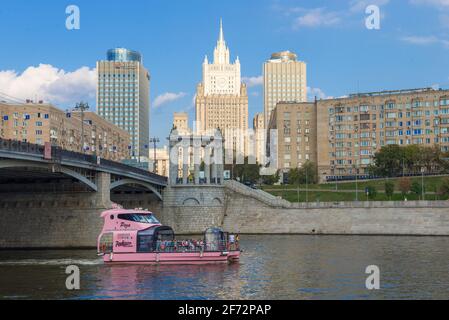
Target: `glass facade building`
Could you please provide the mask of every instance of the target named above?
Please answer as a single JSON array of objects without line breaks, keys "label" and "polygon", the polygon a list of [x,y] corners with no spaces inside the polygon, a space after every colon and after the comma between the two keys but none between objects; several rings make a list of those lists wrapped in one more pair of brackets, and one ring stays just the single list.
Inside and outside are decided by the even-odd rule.
[{"label": "glass facade building", "polygon": [[132,61],[142,63],[142,58],[140,53],[132,50],[130,50],[123,48],[115,48],[107,51],[107,60],[109,61],[122,62],[130,62]]},{"label": "glass facade building", "polygon": [[138,52],[122,48],[108,50],[106,60],[97,62],[98,81],[97,86],[97,109],[100,116],[126,131],[130,134],[131,142],[129,148],[130,156],[143,162],[146,160],[141,157],[148,157],[148,151],[146,148],[149,142],[149,110],[150,106],[149,99],[150,75],[143,65],[141,56]]}]

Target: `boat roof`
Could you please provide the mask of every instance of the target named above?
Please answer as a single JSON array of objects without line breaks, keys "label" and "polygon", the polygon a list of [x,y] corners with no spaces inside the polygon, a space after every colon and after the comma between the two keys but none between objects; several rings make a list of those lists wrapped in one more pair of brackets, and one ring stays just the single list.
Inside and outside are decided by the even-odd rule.
[{"label": "boat roof", "polygon": [[147,210],[137,209],[129,209],[115,208],[113,209],[107,210],[101,213],[101,217],[105,217],[105,216],[113,214],[113,215],[122,214],[136,214],[149,215],[153,215],[153,213]]}]

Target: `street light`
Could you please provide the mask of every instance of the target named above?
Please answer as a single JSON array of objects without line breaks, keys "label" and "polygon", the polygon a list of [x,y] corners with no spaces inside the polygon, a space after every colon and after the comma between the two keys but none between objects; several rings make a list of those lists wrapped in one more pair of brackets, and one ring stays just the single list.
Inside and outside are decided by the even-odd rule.
[{"label": "street light", "polygon": [[356,163],[355,167],[356,183],[356,199],[357,203],[359,201],[358,194],[358,175],[359,173],[358,168]]},{"label": "street light", "polygon": [[149,143],[151,144],[152,142],[153,146],[154,153],[153,164],[153,173],[154,173],[158,172],[156,170],[156,151],[157,145],[160,141],[161,140],[157,137],[153,137],[152,139],[151,137]]},{"label": "street light", "polygon": [[308,187],[308,166],[306,166],[305,169],[306,177],[305,175],[306,181],[306,200],[307,206],[309,202]]},{"label": "street light", "polygon": [[80,102],[81,103],[77,103],[74,109],[75,110],[81,112],[81,132],[82,138],[81,136],[82,153],[85,153],[84,140],[84,112],[89,109],[89,107],[88,103]]},{"label": "street light", "polygon": [[424,174],[425,168],[423,167],[421,168],[422,182],[422,200],[425,201],[424,183]]}]

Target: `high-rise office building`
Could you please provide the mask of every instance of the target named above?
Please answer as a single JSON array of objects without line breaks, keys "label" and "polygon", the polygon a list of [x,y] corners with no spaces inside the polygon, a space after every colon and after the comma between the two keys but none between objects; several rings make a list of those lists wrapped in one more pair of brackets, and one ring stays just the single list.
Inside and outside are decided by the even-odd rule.
[{"label": "high-rise office building", "polygon": [[263,71],[264,85],[264,103],[265,125],[268,126],[268,122],[270,121],[271,113],[279,102],[307,102],[307,79],[306,62],[298,61],[296,54],[289,51],[282,51],[284,52],[274,53],[268,61],[264,63]]},{"label": "high-rise office building", "polygon": [[214,62],[210,64],[206,55],[203,65],[203,78],[201,83],[197,86],[196,107],[196,133],[203,134],[209,130],[222,129],[224,136],[239,129],[238,133],[232,134],[231,139],[227,138],[227,144],[233,148],[237,153],[245,154],[245,150],[244,133],[246,133],[248,128],[248,98],[246,85],[241,82],[241,72],[239,59],[238,56],[234,63],[230,63],[230,52],[225,42],[222,24],[220,22],[220,27],[219,38],[214,53]]},{"label": "high-rise office building", "polygon": [[149,142],[149,111],[150,107],[149,96],[150,76],[148,70],[144,67],[140,53],[122,48],[108,50],[106,60],[97,62],[98,81],[97,88],[97,111],[100,116],[112,123],[118,126],[129,133],[131,138],[131,154],[134,159],[146,158],[148,154],[146,147]]}]

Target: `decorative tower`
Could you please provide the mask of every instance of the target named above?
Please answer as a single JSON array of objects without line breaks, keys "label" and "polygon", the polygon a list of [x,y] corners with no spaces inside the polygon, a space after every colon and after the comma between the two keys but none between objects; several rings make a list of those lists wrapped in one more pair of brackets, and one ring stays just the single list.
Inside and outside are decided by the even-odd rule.
[{"label": "decorative tower", "polygon": [[[196,132],[199,134],[205,134],[218,128],[222,130],[224,135],[228,142],[233,144],[233,149],[242,154],[246,153],[244,143],[239,142],[241,137],[246,134],[248,127],[248,99],[246,85],[241,82],[241,69],[238,56],[234,63],[230,63],[230,51],[225,42],[222,20],[220,22],[220,27],[218,40],[214,52],[214,59],[211,64],[206,56],[203,63],[203,78],[201,83],[197,86],[196,107]],[[227,137],[230,131],[235,132],[233,137]]]}]

